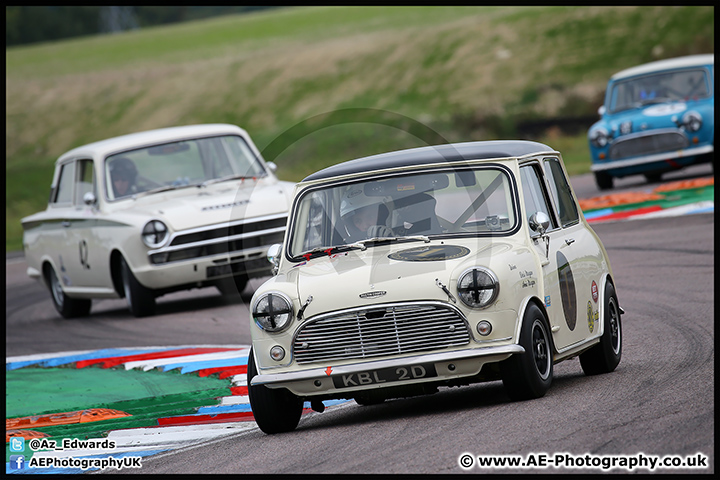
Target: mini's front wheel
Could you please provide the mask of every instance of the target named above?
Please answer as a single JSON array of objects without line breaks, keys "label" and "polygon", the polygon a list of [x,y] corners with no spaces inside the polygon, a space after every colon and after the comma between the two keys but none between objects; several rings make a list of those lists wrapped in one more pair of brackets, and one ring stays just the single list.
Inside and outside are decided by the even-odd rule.
[{"label": "mini's front wheel", "polygon": [[267,434],[272,434],[292,431],[296,428],[302,414],[303,400],[284,388],[273,389],[262,385],[251,386],[251,381],[257,374],[257,369],[254,358],[254,353],[251,348],[248,358],[247,375],[248,394],[254,418],[259,428]]},{"label": "mini's front wheel", "polygon": [[520,334],[520,344],[526,351],[521,354],[515,354],[500,364],[503,384],[509,397],[513,400],[524,400],[542,397],[547,391],[552,383],[553,373],[553,364],[552,345],[546,320],[540,308],[531,303],[527,308],[524,316]]}]

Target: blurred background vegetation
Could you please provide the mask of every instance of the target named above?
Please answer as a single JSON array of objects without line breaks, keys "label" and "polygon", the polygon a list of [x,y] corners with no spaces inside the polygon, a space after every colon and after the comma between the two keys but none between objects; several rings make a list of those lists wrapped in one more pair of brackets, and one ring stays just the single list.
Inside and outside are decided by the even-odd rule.
[{"label": "blurred background vegetation", "polygon": [[[247,10],[251,7],[153,7],[35,7],[6,7],[6,250],[21,250],[20,218],[45,208],[55,159],[70,148],[101,139],[149,129],[188,124],[226,122],[245,127],[267,159],[277,162],[280,179],[296,181],[321,168],[360,156],[435,143],[497,139],[523,138],[541,141],[562,152],[571,175],[589,172],[590,161],[585,132],[596,118],[608,77],[618,70],[657,59],[714,52],[714,8],[709,6],[551,7],[289,7]],[[38,14],[31,32],[27,26],[28,12]]]},{"label": "blurred background vegetation", "polygon": [[129,30],[167,24],[191,21],[216,16],[247,13],[260,10],[279,7],[267,6],[177,6],[173,7],[151,6],[6,6],[6,47],[59,40],[69,38],[119,32]]}]

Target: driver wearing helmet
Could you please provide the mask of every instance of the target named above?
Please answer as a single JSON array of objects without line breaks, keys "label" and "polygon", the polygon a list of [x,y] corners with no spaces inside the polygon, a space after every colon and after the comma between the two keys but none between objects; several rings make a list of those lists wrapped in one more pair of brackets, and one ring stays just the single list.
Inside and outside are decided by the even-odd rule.
[{"label": "driver wearing helmet", "polygon": [[109,166],[109,170],[115,199],[119,198],[137,193],[135,182],[137,177],[137,169],[134,163],[126,157],[120,157],[113,159]]},{"label": "driver wearing helmet", "polygon": [[362,185],[350,187],[341,200],[340,211],[343,222],[342,233],[347,243],[375,237],[386,237],[394,235],[393,231],[386,225],[389,211],[382,198],[375,198],[366,196],[363,191]]}]

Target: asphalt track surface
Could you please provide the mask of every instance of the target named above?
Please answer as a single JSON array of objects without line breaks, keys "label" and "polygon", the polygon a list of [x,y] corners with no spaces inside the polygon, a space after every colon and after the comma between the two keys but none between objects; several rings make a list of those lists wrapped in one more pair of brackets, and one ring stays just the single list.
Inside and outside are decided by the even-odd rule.
[{"label": "asphalt track surface", "polygon": [[[714,213],[667,218],[601,223],[593,225],[608,251],[615,274],[619,301],[626,313],[623,317],[624,355],[615,373],[586,378],[576,358],[556,365],[554,384],[544,398],[526,402],[510,402],[499,382],[442,390],[436,394],[363,407],[351,402],[317,413],[304,415],[296,431],[271,437],[256,429],[145,459],[141,470],[122,470],[128,473],[511,473],[602,473],[600,468],[530,466],[526,468],[486,469],[475,465],[466,470],[459,466],[460,455],[516,455],[527,460],[532,453],[553,458],[557,454],[631,457],[707,455],[707,467],[699,470],[659,468],[654,473],[714,473]],[[6,356],[119,347],[201,344],[250,344],[248,306],[252,291],[260,282],[252,282],[240,298],[226,299],[212,288],[178,293],[160,298],[157,316],[137,320],[129,315],[123,300],[95,301],[90,318],[66,320],[57,316],[46,289],[26,276],[23,258],[8,254],[6,265]],[[589,175],[572,178],[573,185],[580,199],[600,195]],[[647,188],[641,176],[619,180],[615,191]],[[709,168],[699,168],[669,176],[666,181],[708,175]],[[645,474],[650,470],[639,468],[632,471]]]}]

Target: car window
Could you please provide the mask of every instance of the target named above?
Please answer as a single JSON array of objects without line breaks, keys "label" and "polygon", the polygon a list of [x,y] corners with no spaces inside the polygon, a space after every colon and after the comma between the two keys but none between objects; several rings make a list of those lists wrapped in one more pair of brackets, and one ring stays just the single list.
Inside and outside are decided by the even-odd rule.
[{"label": "car window", "polygon": [[327,229],[334,223],[329,219],[324,217],[330,214],[326,206],[329,202],[328,197],[333,193],[328,191],[317,191],[312,193],[301,203],[297,213],[296,220],[299,226],[299,230],[303,231],[304,235],[294,236],[295,243],[292,250],[297,252],[306,251],[322,245],[330,245],[342,243],[339,239],[339,233],[335,232],[337,240],[333,241],[333,232]]},{"label": "car window", "polygon": [[[106,170],[105,174],[108,199],[112,200],[156,189],[202,184],[206,182],[236,177],[254,178],[264,176],[266,172],[259,160],[244,140],[236,134],[175,142],[122,152],[108,157],[105,163]],[[128,179],[129,186],[115,184],[113,177]]]},{"label": "car window", "polygon": [[72,203],[72,198],[74,180],[75,164],[74,162],[70,162],[63,165],[60,172],[53,203],[58,204]]},{"label": "car window", "polygon": [[85,194],[91,192],[97,197],[97,193],[94,178],[94,168],[92,160],[77,160],[76,167],[78,172],[77,179],[77,186],[75,190],[75,205],[84,205],[83,198]]},{"label": "car window", "polygon": [[521,167],[520,172],[524,201],[526,221],[536,212],[543,212],[550,218],[551,224],[550,229],[557,228],[555,217],[551,212],[546,192],[542,185],[540,172],[536,163],[532,163]]},{"label": "car window", "polygon": [[518,222],[515,190],[509,175],[503,168],[481,168],[423,173],[404,173],[362,181],[315,188],[299,197],[294,210],[288,251],[291,257],[298,257],[311,250],[340,246],[375,238],[394,238],[442,235],[508,235],[517,229]]},{"label": "car window", "polygon": [[579,219],[577,207],[571,192],[571,190],[560,163],[558,159],[554,158],[544,160],[544,168],[552,196],[558,209],[558,213],[562,226],[565,227],[577,223]]},{"label": "car window", "polygon": [[609,111],[612,113],[653,103],[676,101],[686,101],[692,99],[708,98],[711,93],[711,86],[704,69],[687,69],[659,72],[619,81],[612,86],[609,99]]}]

